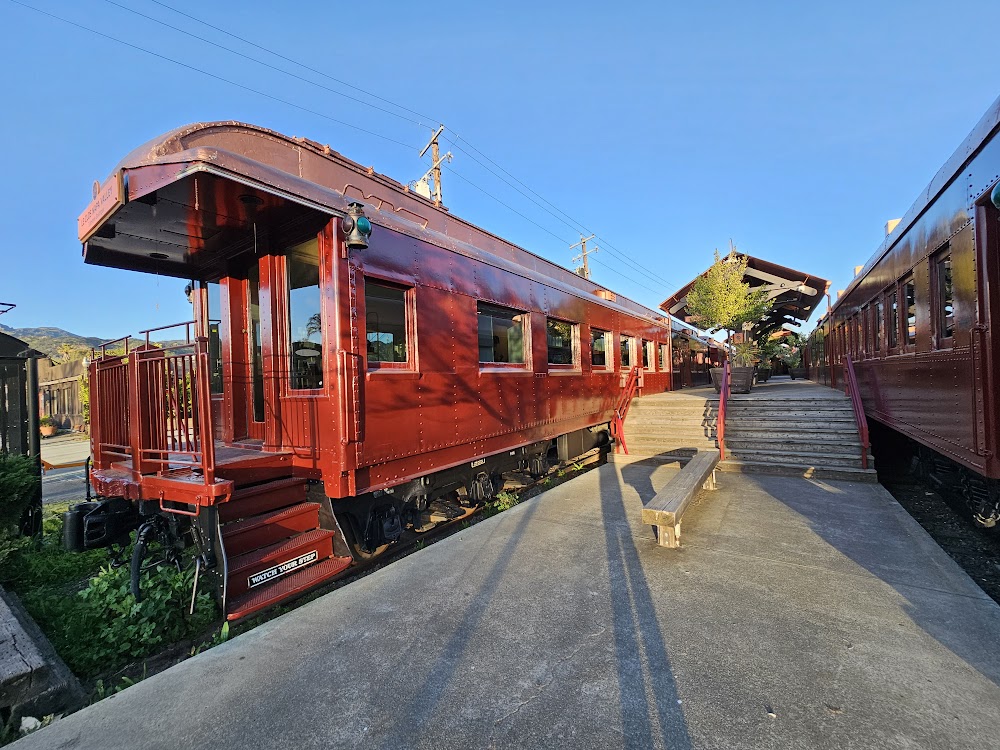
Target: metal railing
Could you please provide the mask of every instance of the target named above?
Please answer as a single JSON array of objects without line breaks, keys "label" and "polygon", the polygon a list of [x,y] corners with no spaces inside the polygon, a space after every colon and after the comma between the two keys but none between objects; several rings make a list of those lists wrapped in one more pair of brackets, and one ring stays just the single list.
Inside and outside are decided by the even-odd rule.
[{"label": "metal railing", "polygon": [[730,381],[731,377],[730,363],[728,359],[723,362],[723,374],[720,389],[720,395],[716,429],[718,443],[720,454],[720,461],[726,460],[725,449],[725,428],[726,416],[731,387]]},{"label": "metal railing", "polygon": [[869,438],[868,428],[854,367],[851,358],[847,356],[844,363],[844,372],[845,392],[850,399],[861,442],[861,461],[863,470],[868,468]]},{"label": "metal railing", "polygon": [[621,446],[624,453],[628,455],[628,449],[624,437],[624,423],[630,407],[631,401],[640,385],[642,369],[638,366],[634,366],[630,371],[626,378],[612,417],[611,430],[612,436]]},{"label": "metal railing", "polygon": [[[201,472],[205,485],[215,482],[215,460],[209,385],[208,339],[202,336],[192,339],[193,321],[143,331],[145,343],[130,350],[130,337],[102,344],[90,365],[92,439],[95,468],[106,469],[116,462],[131,460],[133,479],[150,474],[166,474],[180,470]],[[151,342],[149,333],[185,326],[184,342],[159,347]],[[112,346],[121,342],[124,353]]]}]

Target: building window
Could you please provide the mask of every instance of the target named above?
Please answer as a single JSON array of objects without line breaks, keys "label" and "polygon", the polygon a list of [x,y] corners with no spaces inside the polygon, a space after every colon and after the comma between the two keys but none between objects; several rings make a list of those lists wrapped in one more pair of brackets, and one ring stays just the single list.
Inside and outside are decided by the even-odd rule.
[{"label": "building window", "polygon": [[525,364],[525,334],[527,319],[527,313],[517,311],[485,303],[477,303],[479,362],[487,364],[500,363]]},{"label": "building window", "polygon": [[323,327],[320,302],[319,244],[316,238],[289,249],[286,253],[286,271],[288,286],[290,361],[290,387],[294,389],[317,389],[323,387]]},{"label": "building window", "polygon": [[546,322],[547,346],[547,362],[551,365],[573,366],[578,360],[576,354],[578,334],[578,325],[559,320],[549,318]]},{"label": "building window", "polygon": [[608,355],[610,336],[609,332],[597,329],[591,329],[591,358],[593,369],[611,369],[608,360]]},{"label": "building window", "polygon": [[950,340],[954,335],[954,305],[952,275],[952,264],[951,253],[937,255],[935,263],[936,306],[938,346],[950,346]]},{"label": "building window", "polygon": [[916,339],[916,318],[915,285],[912,276],[903,281],[904,300],[906,308],[905,346],[914,346]]},{"label": "building window", "polygon": [[622,368],[631,368],[632,364],[632,356],[631,358],[633,339],[630,337],[622,335],[620,338],[620,348],[621,364]]},{"label": "building window", "polygon": [[889,349],[893,349],[897,347],[898,341],[899,321],[898,302],[898,293],[894,289],[889,296],[888,309],[889,307],[888,334],[888,345]]},{"label": "building window", "polygon": [[385,364],[405,364],[410,361],[407,332],[407,289],[388,285],[366,278],[365,283],[366,346],[368,366],[378,366]]},{"label": "building window", "polygon": [[669,356],[669,349],[668,344],[660,343],[659,345],[659,369],[662,373],[668,370]]}]

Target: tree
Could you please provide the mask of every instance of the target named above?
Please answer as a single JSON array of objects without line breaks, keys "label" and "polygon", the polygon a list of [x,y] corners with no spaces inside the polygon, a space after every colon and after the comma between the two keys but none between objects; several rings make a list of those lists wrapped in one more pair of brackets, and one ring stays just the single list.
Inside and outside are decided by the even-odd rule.
[{"label": "tree", "polygon": [[744,323],[757,324],[773,306],[764,290],[755,291],[743,280],[747,269],[747,257],[737,255],[734,246],[726,257],[721,257],[716,249],[714,263],[706,272],[697,278],[687,294],[686,307],[691,317],[700,327],[715,332],[724,329],[727,333],[727,344],[731,333],[742,328]]}]

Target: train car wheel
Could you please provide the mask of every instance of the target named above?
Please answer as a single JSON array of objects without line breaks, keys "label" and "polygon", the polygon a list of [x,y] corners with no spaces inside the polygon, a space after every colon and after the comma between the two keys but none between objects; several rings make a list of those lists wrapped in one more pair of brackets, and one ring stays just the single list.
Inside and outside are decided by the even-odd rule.
[{"label": "train car wheel", "polygon": [[338,520],[348,546],[356,561],[367,561],[375,558],[382,554],[389,546],[389,542],[376,546],[373,550],[366,547],[364,540],[364,535],[357,518],[351,513],[338,514]]}]

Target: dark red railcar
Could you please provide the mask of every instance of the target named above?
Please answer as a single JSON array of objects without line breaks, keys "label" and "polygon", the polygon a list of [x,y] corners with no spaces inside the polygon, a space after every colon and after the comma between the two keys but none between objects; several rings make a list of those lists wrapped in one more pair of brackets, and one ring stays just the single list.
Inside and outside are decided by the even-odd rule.
[{"label": "dark red railcar", "polygon": [[616,412],[631,391],[662,391],[672,387],[670,320],[463,221],[397,183],[316,143],[237,123],[213,123],[180,128],[134,151],[119,164],[79,220],[86,262],[191,279],[194,314],[185,342],[166,349],[149,344],[127,352],[107,345],[91,366],[93,482],[99,495],[120,500],[78,510],[67,522],[85,536],[86,518],[117,521],[88,544],[103,543],[147,517],[147,538],[168,534],[179,514],[189,516],[206,564],[218,571],[229,617],[240,617],[336,574],[350,561],[341,533],[359,555],[373,554],[408,527],[423,531],[448,514],[434,503],[486,500],[496,492],[501,471],[519,468],[541,474],[551,454],[568,460],[606,441]]},{"label": "dark red railcar", "polygon": [[922,468],[935,478],[961,487],[978,523],[993,527],[1000,517],[1000,459],[997,454],[998,424],[997,375],[1000,311],[1000,103],[999,99],[936,175],[814,331],[809,343],[812,378],[841,386],[848,358],[853,363],[867,416],[919,443]]}]

